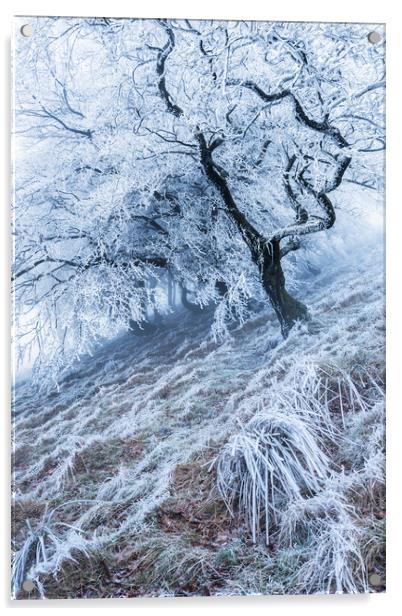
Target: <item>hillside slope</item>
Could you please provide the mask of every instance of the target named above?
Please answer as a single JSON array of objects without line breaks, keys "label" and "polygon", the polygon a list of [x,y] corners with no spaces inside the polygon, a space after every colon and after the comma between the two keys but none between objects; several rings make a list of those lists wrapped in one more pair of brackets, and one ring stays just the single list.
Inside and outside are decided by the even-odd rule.
[{"label": "hillside slope", "polygon": [[[312,324],[295,329],[285,341],[278,335],[278,326],[269,309],[232,331],[232,339],[216,344],[209,334],[212,317],[184,312],[170,317],[149,336],[122,335],[80,363],[51,394],[35,392],[28,381],[16,387],[13,419],[14,467],[13,539],[15,550],[13,595],[26,596],[20,585],[28,576],[37,581],[32,597],[55,597],[332,592],[358,592],[382,590],[384,570],[383,538],[384,534],[383,426],[384,334],[382,264],[375,255],[366,258],[353,273],[341,269],[331,281],[320,275],[305,293],[312,313]],[[269,455],[271,472],[270,496],[258,484]],[[297,447],[288,447],[291,431]]]}]

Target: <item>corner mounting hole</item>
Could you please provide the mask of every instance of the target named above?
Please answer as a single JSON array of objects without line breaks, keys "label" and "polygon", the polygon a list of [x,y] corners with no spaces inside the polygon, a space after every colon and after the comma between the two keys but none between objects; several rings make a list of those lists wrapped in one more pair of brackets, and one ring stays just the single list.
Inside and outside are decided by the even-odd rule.
[{"label": "corner mounting hole", "polygon": [[379,586],[384,584],[384,582],[383,580],[378,574],[374,573],[370,575],[369,580],[370,584],[374,586]]},{"label": "corner mounting hole", "polygon": [[373,31],[368,34],[368,40],[371,44],[375,44],[379,43],[381,39],[381,35],[377,31]]},{"label": "corner mounting hole", "polygon": [[26,24],[22,26],[21,25],[20,31],[23,37],[31,37],[33,33],[33,28],[31,24]]},{"label": "corner mounting hole", "polygon": [[27,580],[24,581],[22,585],[23,590],[27,592],[32,592],[30,591],[34,590],[34,584],[32,580],[27,579]]}]

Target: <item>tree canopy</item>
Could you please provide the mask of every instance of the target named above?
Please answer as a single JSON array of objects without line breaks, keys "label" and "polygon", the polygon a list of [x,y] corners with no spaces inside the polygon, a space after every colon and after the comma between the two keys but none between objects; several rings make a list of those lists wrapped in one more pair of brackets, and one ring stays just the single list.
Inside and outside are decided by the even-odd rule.
[{"label": "tree canopy", "polygon": [[166,282],[168,274],[185,289],[191,289],[194,304],[216,306],[214,336],[224,336],[230,320],[247,318],[250,297],[271,302],[285,337],[295,322],[308,318],[308,308],[287,291],[297,279],[300,263],[335,223],[336,213],[331,193],[343,183],[371,189],[381,188],[384,141],[383,110],[384,71],[382,41],[374,46],[367,41],[367,26],[355,25],[217,21],[57,18],[36,18],[32,39],[18,38],[14,54],[15,71],[14,208],[14,243],[13,282],[17,354],[22,358],[33,351],[38,375],[45,369],[55,375],[61,367],[89,350],[95,341],[118,332],[130,322],[145,323],[151,310],[166,311]]}]

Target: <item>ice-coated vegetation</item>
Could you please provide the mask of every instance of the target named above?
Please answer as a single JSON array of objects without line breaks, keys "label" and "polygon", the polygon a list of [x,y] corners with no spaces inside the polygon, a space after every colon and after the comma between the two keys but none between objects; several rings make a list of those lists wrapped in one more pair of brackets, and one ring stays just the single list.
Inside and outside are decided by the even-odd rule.
[{"label": "ice-coated vegetation", "polygon": [[318,443],[303,421],[294,416],[290,419],[274,407],[274,411],[257,416],[252,422],[229,442],[221,455],[218,476],[218,484],[231,510],[233,500],[237,499],[238,505],[252,531],[252,536],[254,543],[260,530],[260,522],[262,517],[265,525],[266,543],[269,545],[271,527],[277,524],[280,508],[299,498],[302,491],[313,494],[319,491],[322,481],[328,471],[328,462],[321,450]]},{"label": "ice-coated vegetation", "polygon": [[215,305],[214,333],[218,339],[227,335],[231,322],[244,321],[250,314],[251,299],[271,304],[284,337],[298,320],[308,320],[312,307],[307,294],[299,301],[297,285],[307,284],[314,267],[311,260],[327,242],[328,229],[338,229],[333,241],[341,243],[346,233],[359,233],[359,224],[371,216],[370,205],[359,209],[352,229],[341,229],[335,222],[339,208],[354,211],[356,188],[381,197],[383,185],[384,116],[384,35],[375,46],[367,41],[367,25],[113,19],[38,18],[32,21],[35,34],[28,40],[18,35],[15,42],[14,237],[13,289],[15,296],[15,362],[31,362],[37,382],[57,382],[61,370],[102,341],[128,328],[140,328],[165,313],[176,302],[166,288],[176,285],[186,305]]},{"label": "ice-coated vegetation", "polygon": [[375,46],[367,41],[368,25],[110,19],[37,18],[31,39],[17,38],[14,51],[15,74],[13,263],[14,345],[12,500],[12,597],[26,597],[23,581],[34,580],[34,598],[377,592],[385,586],[383,184],[384,116],[384,31]]},{"label": "ice-coated vegetation", "polygon": [[341,272],[330,284],[323,274],[314,284],[315,330],[296,329],[282,341],[270,311],[259,312],[253,319],[231,331],[231,339],[217,344],[209,333],[213,315],[182,312],[178,320],[164,322],[148,336],[125,334],[88,357],[66,376],[53,396],[33,391],[29,380],[18,384],[14,413],[14,499],[13,522],[15,554],[14,594],[26,576],[38,581],[38,596],[76,596],[78,580],[82,596],[131,596],[135,595],[363,592],[371,589],[368,578],[373,571],[384,575],[383,292],[378,259],[363,256],[354,273]]}]

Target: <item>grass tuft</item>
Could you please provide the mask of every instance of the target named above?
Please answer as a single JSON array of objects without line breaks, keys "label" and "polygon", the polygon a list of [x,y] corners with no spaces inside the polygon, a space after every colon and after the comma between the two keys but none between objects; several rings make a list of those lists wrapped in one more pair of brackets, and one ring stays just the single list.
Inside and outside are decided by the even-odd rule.
[{"label": "grass tuft", "polygon": [[313,494],[321,489],[323,482],[329,471],[329,460],[321,449],[313,432],[300,418],[271,412],[259,415],[230,440],[224,448],[218,462],[217,479],[220,492],[233,516],[235,509],[246,522],[251,532],[254,544],[261,529],[265,527],[265,541],[268,546],[270,542],[270,531],[277,525],[280,512],[295,500],[301,500],[304,494]]}]

